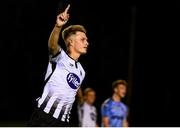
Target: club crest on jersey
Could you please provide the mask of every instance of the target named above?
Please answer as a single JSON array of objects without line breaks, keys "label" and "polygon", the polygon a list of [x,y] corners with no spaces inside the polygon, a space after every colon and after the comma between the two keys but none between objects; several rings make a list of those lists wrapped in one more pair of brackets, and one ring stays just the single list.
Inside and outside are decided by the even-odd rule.
[{"label": "club crest on jersey", "polygon": [[77,75],[73,73],[70,73],[68,74],[66,80],[67,78],[67,82],[72,89],[77,89],[80,85],[80,79]]}]

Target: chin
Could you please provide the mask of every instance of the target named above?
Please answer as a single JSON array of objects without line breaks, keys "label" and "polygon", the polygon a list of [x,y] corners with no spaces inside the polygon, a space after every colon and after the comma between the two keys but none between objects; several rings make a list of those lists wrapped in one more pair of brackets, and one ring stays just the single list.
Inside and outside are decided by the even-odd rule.
[{"label": "chin", "polygon": [[81,54],[86,54],[87,52],[88,51],[85,51],[81,52]]},{"label": "chin", "polygon": [[94,104],[94,101],[89,103],[92,105]]},{"label": "chin", "polygon": [[121,98],[124,98],[125,96],[126,95],[121,95]]}]

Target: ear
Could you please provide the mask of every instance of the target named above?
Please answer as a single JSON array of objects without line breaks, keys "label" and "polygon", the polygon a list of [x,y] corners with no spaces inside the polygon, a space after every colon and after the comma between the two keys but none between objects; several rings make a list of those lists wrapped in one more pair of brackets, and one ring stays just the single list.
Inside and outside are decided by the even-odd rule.
[{"label": "ear", "polygon": [[72,41],[69,37],[66,41],[68,45],[68,47],[71,46],[72,42]]},{"label": "ear", "polygon": [[117,93],[117,88],[114,88],[114,92]]},{"label": "ear", "polygon": [[73,40],[70,36],[70,39],[69,37],[67,41],[69,42],[69,46],[73,46],[74,45]]}]

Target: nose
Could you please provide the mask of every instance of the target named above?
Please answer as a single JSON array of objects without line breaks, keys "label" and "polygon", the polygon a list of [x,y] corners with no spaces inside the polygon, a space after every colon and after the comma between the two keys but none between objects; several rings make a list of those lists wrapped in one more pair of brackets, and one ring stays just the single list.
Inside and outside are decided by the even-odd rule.
[{"label": "nose", "polygon": [[87,47],[89,44],[87,40],[86,43]]}]

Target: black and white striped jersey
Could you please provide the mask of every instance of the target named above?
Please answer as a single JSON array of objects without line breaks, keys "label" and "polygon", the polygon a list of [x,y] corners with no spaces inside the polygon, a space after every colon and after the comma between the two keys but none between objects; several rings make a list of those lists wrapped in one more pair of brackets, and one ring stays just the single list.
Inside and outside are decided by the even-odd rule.
[{"label": "black and white striped jersey", "polygon": [[43,92],[42,96],[38,99],[38,107],[40,108],[45,112],[51,115],[55,118],[65,122],[69,122],[69,117],[72,106],[75,99],[76,94],[85,76],[85,72],[80,63],[74,60],[67,54],[65,52],[62,48],[59,53],[55,56],[54,57],[50,57],[50,60],[48,65],[47,72],[45,78],[46,83]]}]

